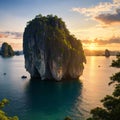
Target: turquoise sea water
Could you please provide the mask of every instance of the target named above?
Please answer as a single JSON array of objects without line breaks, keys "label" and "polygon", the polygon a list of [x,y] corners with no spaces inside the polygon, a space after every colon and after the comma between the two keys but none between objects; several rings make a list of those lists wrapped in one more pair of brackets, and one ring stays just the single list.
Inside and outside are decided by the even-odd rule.
[{"label": "turquoise sea water", "polygon": [[[5,111],[10,115],[18,115],[20,119],[21,120],[63,120],[66,116],[70,116],[75,120],[85,120],[89,115],[89,110],[97,106],[101,106],[100,100],[107,94],[111,94],[113,90],[113,86],[108,86],[109,78],[112,74],[118,71],[120,69],[109,67],[111,63],[111,61],[116,58],[114,57],[107,58],[103,57],[87,57],[87,63],[84,70],[83,74],[80,78],[80,80],[72,81],[55,82],[47,81],[40,81],[39,79],[35,79],[31,80],[29,75],[26,71],[24,67],[24,57],[22,56],[14,56],[16,57],[8,58],[1,58],[0,56],[0,99],[4,98],[8,98],[10,100],[10,104],[6,106]],[[22,74],[23,75],[27,75],[27,79],[21,79]],[[6,73],[6,75],[3,74]]]}]

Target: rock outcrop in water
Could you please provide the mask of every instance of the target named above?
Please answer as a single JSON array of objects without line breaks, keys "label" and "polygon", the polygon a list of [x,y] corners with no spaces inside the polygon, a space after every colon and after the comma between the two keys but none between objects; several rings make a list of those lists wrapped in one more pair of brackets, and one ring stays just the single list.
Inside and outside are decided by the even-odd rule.
[{"label": "rock outcrop in water", "polygon": [[110,57],[110,52],[107,48],[105,51],[105,57]]},{"label": "rock outcrop in water", "polygon": [[12,45],[7,44],[9,43],[4,42],[2,45],[1,49],[1,53],[0,54],[4,57],[9,57],[14,56],[14,52],[11,46]]},{"label": "rock outcrop in water", "polygon": [[84,62],[86,62],[83,49],[80,40],[77,40],[74,36],[70,34],[64,23],[61,19],[56,16],[49,15],[47,16],[37,15],[32,21],[28,22],[28,23],[25,29],[23,39],[23,48],[25,60],[25,66],[26,70],[30,73],[31,77],[40,77],[42,80],[47,79],[54,79],[60,81],[58,80],[67,79],[73,79],[79,78],[80,74],[81,76],[84,68],[83,63]]}]

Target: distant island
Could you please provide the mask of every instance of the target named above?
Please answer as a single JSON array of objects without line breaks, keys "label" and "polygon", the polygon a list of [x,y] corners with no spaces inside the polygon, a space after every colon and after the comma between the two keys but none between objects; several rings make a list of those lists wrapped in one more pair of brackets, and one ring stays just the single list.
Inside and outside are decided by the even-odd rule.
[{"label": "distant island", "polygon": [[4,42],[1,47],[0,54],[2,57],[11,57],[15,55],[20,55],[24,53],[21,51],[14,51],[11,45],[10,45],[6,42]]},{"label": "distant island", "polygon": [[4,42],[2,45],[0,53],[3,57],[9,57],[14,56],[14,52],[11,46],[12,45],[7,44],[9,43]]},{"label": "distant island", "polygon": [[107,49],[106,49],[104,54],[106,58],[107,57],[110,57],[110,51]]},{"label": "distant island", "polygon": [[[106,56],[105,53],[106,50],[94,50],[84,49],[84,52],[86,56]],[[111,56],[115,56],[120,52],[118,51],[113,51],[115,50],[111,51],[113,50],[109,50],[109,55]]]},{"label": "distant island", "polygon": [[25,60],[25,66],[26,70],[30,73],[31,77],[37,77],[43,79],[41,80],[48,79],[54,79],[58,81],[59,81],[63,79],[78,79],[80,75],[82,75],[83,70],[84,68],[83,63],[86,63],[86,60],[81,42],[81,41],[77,39],[72,35],[70,33],[62,19],[52,15],[43,16],[41,15],[37,15],[33,20],[28,22],[24,32],[23,39],[23,49]]}]

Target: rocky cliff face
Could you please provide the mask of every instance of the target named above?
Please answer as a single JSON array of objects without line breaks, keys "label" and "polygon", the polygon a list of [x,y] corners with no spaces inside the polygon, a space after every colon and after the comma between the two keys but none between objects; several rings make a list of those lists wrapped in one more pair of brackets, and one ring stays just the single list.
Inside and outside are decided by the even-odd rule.
[{"label": "rocky cliff face", "polygon": [[83,49],[80,40],[77,40],[74,36],[70,35],[70,34],[64,23],[61,19],[56,16],[49,15],[45,17],[45,16],[40,15],[35,17],[32,21],[28,22],[28,23],[25,29],[23,39],[23,48],[25,60],[25,66],[26,70],[30,73],[31,77],[40,77],[42,80],[47,79],[54,79],[59,81],[60,80],[65,79],[78,78],[81,74],[82,76],[83,68],[84,70],[83,62],[86,62]]}]

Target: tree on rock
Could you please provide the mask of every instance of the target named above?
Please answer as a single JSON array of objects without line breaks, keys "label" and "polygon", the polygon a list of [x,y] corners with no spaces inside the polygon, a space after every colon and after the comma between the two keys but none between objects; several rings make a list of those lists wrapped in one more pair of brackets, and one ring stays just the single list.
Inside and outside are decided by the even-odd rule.
[{"label": "tree on rock", "polygon": [[1,55],[4,57],[9,57],[14,56],[14,52],[11,46],[12,45],[7,44],[9,43],[4,42],[2,45],[1,50]]}]

